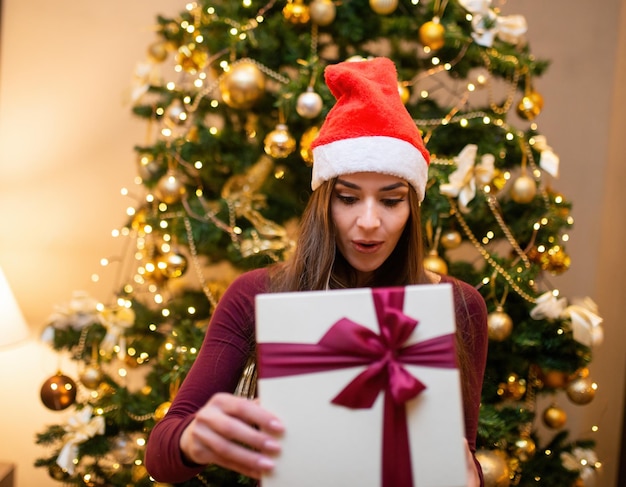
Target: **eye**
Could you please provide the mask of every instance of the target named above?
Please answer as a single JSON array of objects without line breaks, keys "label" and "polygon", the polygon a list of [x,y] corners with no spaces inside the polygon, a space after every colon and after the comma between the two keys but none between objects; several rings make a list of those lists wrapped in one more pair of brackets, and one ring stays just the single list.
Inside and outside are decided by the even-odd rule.
[{"label": "eye", "polygon": [[401,197],[397,197],[399,198],[385,198],[381,200],[384,206],[392,208],[398,205],[404,201],[405,201],[405,198]]},{"label": "eye", "polygon": [[337,193],[336,192],[336,196],[339,201],[346,205],[351,205],[357,202],[359,200],[356,196]]}]

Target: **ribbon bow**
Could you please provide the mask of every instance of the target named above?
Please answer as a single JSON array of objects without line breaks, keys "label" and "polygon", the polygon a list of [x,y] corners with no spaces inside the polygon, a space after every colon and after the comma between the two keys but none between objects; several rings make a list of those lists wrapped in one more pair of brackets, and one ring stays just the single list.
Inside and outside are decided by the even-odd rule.
[{"label": "ribbon bow", "polygon": [[534,320],[547,319],[569,319],[571,323],[573,335],[574,339],[580,343],[587,346],[599,345],[603,339],[603,332],[601,326],[603,319],[599,316],[596,303],[589,297],[578,301],[568,306],[565,298],[558,298],[551,292],[546,292],[536,299],[536,306],[530,311],[530,315]]},{"label": "ribbon bow", "polygon": [[573,336],[576,341],[590,347],[594,345],[599,345],[603,339],[603,332],[600,325],[604,321],[597,313],[597,304],[590,298],[588,297],[567,307],[563,312],[563,316],[571,320]]},{"label": "ribbon bow", "polygon": [[566,306],[566,298],[558,298],[550,291],[546,292],[536,299],[536,305],[530,312],[530,317],[536,320],[547,319],[558,319],[561,315]]},{"label": "ribbon bow", "polygon": [[107,332],[99,347],[105,352],[110,354],[116,345],[119,345],[118,358],[123,359],[126,355],[126,343],[125,330],[129,328],[134,324],[135,318],[135,314],[133,310],[124,306],[117,306],[119,307],[105,309],[101,314],[103,324],[106,328]]},{"label": "ribbon bow", "polygon": [[259,343],[259,378],[272,378],[333,370],[340,368],[366,365],[366,369],[355,377],[331,402],[338,405],[358,409],[371,407],[382,390],[384,397],[383,444],[382,449],[382,487],[413,487],[405,402],[417,396],[425,389],[425,385],[404,368],[405,364],[450,368],[456,368],[454,341],[452,333],[407,346],[405,344],[417,325],[417,321],[403,313],[404,288],[385,288],[372,291],[380,331],[380,335],[346,317],[337,321],[322,338],[318,344],[282,343]]},{"label": "ribbon bow", "polygon": [[475,42],[484,47],[491,47],[496,36],[505,42],[515,45],[519,43],[527,31],[527,23],[525,17],[521,15],[502,16],[497,14],[491,7],[491,0],[458,0],[462,7],[472,14],[472,26],[474,30],[472,36]]},{"label": "ribbon bow", "polygon": [[92,418],[92,408],[88,405],[69,418],[65,429],[66,433],[63,438],[63,445],[57,458],[56,463],[71,475],[73,474],[75,465],[74,460],[78,454],[78,445],[84,442],[97,434],[104,435],[105,427],[104,417],[98,415]]},{"label": "ribbon bow", "polygon": [[458,198],[459,209],[464,213],[469,212],[468,205],[474,198],[476,193],[476,186],[483,186],[487,184],[492,180],[494,173],[494,157],[491,153],[483,155],[479,164],[476,164],[477,150],[477,146],[473,144],[468,144],[462,150],[457,157],[454,158],[458,168],[449,176],[449,183],[440,184],[440,192],[445,195]]},{"label": "ribbon bow", "polygon": [[548,144],[545,136],[541,135],[534,135],[534,143],[533,147],[540,152],[540,159],[539,164],[541,168],[553,177],[557,178],[559,174],[559,169],[560,159],[559,157]]}]

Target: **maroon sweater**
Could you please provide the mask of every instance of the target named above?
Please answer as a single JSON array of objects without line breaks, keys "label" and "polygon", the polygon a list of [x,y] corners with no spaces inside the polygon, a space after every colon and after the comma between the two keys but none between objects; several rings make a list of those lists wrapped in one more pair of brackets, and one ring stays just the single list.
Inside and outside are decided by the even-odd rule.
[{"label": "maroon sweater", "polygon": [[[214,313],[202,347],[189,373],[184,381],[167,414],[153,429],[150,435],[145,454],[145,464],[151,476],[159,481],[172,483],[185,481],[201,472],[205,467],[193,467],[184,462],[179,445],[181,434],[199,409],[217,392],[231,392],[235,389],[247,358],[254,349],[255,323],[255,295],[266,292],[268,285],[267,269],[258,269],[241,275],[227,289]],[[482,296],[470,285],[443,275],[442,282],[453,283],[457,327],[461,332],[474,373],[470,379],[469,397],[464,397],[465,434],[471,450],[475,452],[475,446],[481,391],[487,351],[487,336],[486,307]]]}]

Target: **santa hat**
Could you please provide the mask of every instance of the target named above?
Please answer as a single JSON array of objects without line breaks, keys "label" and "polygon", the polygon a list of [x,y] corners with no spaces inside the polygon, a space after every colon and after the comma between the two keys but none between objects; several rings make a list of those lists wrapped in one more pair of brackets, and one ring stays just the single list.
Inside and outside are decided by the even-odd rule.
[{"label": "santa hat", "polygon": [[363,61],[349,61],[327,66],[324,79],[337,102],[329,112],[316,138],[311,145],[313,154],[312,189],[317,189],[322,182],[341,175],[359,172],[377,172],[401,177],[414,187],[421,201],[424,197],[429,163],[429,154],[425,147],[418,128],[402,102],[399,92],[396,68],[390,59],[381,57]]}]

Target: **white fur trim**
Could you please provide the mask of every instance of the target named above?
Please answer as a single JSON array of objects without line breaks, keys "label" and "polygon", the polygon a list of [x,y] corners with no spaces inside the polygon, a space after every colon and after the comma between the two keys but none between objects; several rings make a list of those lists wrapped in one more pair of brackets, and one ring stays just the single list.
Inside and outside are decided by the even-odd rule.
[{"label": "white fur trim", "polygon": [[397,138],[384,136],[366,136],[353,138],[343,139],[313,148],[313,165],[311,186],[313,190],[317,189],[322,182],[341,175],[362,172],[377,172],[403,178],[413,186],[422,202],[425,194],[425,187],[428,176],[428,165],[421,152],[413,144]]}]

